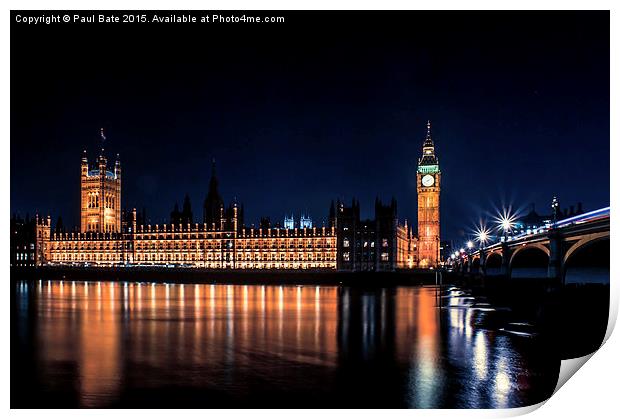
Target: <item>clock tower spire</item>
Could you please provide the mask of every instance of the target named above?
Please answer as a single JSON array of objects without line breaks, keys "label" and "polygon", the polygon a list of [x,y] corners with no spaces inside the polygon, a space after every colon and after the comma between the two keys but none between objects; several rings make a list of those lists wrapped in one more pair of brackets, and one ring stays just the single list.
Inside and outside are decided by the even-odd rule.
[{"label": "clock tower spire", "polygon": [[418,214],[418,254],[419,266],[424,268],[437,267],[439,262],[440,222],[440,214],[439,210],[440,196],[441,174],[439,167],[439,162],[435,154],[435,148],[431,133],[431,124],[428,120],[426,136],[422,149],[422,155],[418,161],[418,166],[416,175],[417,179]]}]

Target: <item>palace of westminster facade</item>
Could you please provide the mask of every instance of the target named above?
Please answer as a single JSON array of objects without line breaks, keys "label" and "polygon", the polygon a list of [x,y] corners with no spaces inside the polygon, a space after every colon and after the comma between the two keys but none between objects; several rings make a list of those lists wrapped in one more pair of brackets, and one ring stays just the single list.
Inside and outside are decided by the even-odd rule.
[{"label": "palace of westminster facade", "polygon": [[400,224],[397,217],[397,205],[394,199],[387,205],[376,199],[374,220],[360,220],[359,203],[355,199],[349,207],[340,201],[331,203],[328,226],[316,227],[304,222],[297,228],[287,222],[283,228],[262,224],[257,228],[243,225],[243,207],[235,202],[226,207],[219,192],[217,176],[213,167],[208,193],[203,206],[203,223],[195,223],[176,208],[170,224],[152,225],[140,221],[135,209],[123,217],[121,209],[121,165],[118,156],[111,171],[102,149],[95,166],[90,166],[85,151],[81,163],[81,221],[79,233],[52,232],[50,217],[33,219],[35,241],[30,259],[33,265],[122,266],[179,266],[212,269],[301,269],[359,271],[393,271],[399,269],[436,267],[439,261],[439,217],[440,173],[431,135],[429,122],[417,173],[418,215],[418,234],[406,223]]}]

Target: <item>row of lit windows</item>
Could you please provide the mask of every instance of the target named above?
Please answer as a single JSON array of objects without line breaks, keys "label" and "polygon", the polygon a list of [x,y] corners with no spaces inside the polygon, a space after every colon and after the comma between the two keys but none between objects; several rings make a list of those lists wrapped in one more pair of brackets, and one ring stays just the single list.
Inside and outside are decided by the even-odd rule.
[{"label": "row of lit windows", "polygon": [[[162,250],[187,250],[204,249],[215,250],[223,248],[232,248],[232,244],[222,246],[222,243],[218,242],[210,243],[197,244],[194,242],[170,243],[172,242],[163,242],[156,243],[136,243],[135,248],[137,250],[153,250],[157,249]],[[250,250],[265,251],[273,250],[274,251],[287,249],[287,246],[283,245],[263,246],[256,245],[252,246],[241,246],[237,244],[236,249],[238,251],[246,251]],[[300,244],[296,246],[292,245],[288,246],[288,249],[331,249],[332,245],[329,243],[309,243],[305,245]]]},{"label": "row of lit windows", "polygon": [[19,249],[23,248],[23,250],[27,250],[28,247],[30,250],[34,250],[34,243],[30,243],[28,246],[24,245],[23,246],[19,245],[15,246],[16,251],[17,250],[21,250]]},{"label": "row of lit windows", "polygon": [[[86,224],[86,228],[87,232],[92,233],[98,233],[99,227],[99,222],[98,220],[96,221],[89,222]],[[102,233],[112,233],[116,231],[116,223],[112,222],[109,222],[104,225],[104,232]],[[55,235],[54,236],[55,240],[58,237],[58,238],[63,237],[61,236],[59,237]],[[64,237],[68,237],[68,235]]]},{"label": "row of lit windows", "polygon": [[[326,261],[335,260],[335,252],[323,253],[261,253],[253,253],[237,254],[236,260],[256,261],[279,260],[283,261],[287,260],[291,261],[296,260],[304,261],[305,260],[324,260]],[[84,253],[56,252],[52,252],[51,256],[52,260],[68,260],[83,261],[92,259],[97,260],[108,260],[117,259],[121,257],[120,253],[111,252],[90,254]],[[160,253],[150,254],[135,254],[135,260],[190,260],[203,259],[194,253],[186,254],[188,253]],[[209,260],[221,260],[222,254],[218,252],[204,254],[204,259]],[[224,256],[230,256],[228,253]],[[32,258],[35,258],[33,253]]]},{"label": "row of lit windows", "polygon": [[110,253],[105,253],[101,254],[97,253],[92,255],[81,254],[67,253],[61,254],[51,254],[51,262],[64,261],[78,261],[82,262],[101,261],[112,261],[121,262],[120,254]]},{"label": "row of lit windows", "polygon": [[[307,254],[309,255],[300,254],[296,257],[292,254],[286,256],[282,254],[278,257],[275,255],[262,255],[262,258],[258,255],[250,256],[249,254],[244,256],[240,255],[233,259],[240,262],[243,261],[290,261],[335,261],[335,255],[315,255]],[[137,255],[133,258],[137,261],[164,261],[168,260],[187,261],[204,260],[200,258],[197,258],[195,254],[147,254],[145,255]],[[207,254],[205,260],[210,261],[214,260],[217,261],[222,260],[221,254]],[[226,260],[233,260],[229,258]]]},{"label": "row of lit windows", "polygon": [[99,206],[99,194],[97,193],[88,193],[87,198],[87,208],[98,208]]},{"label": "row of lit windows", "polygon": [[68,242],[65,246],[65,242],[61,242],[58,244],[54,243],[51,248],[54,251],[97,251],[122,250],[123,246],[120,242],[105,242],[92,242],[76,243]]},{"label": "row of lit windows", "polygon": [[[53,254],[76,252],[84,253],[101,252],[110,252],[114,253],[123,251],[122,246],[112,246],[110,247],[102,245],[98,247],[94,246],[90,246],[86,248],[68,248],[66,249],[62,246],[56,246],[51,249]],[[244,249],[246,250],[235,252],[242,255],[245,251],[246,256],[252,254],[258,257],[257,255],[262,254],[266,257],[269,255],[283,254],[292,255],[296,253],[292,252],[281,252],[265,250],[256,252],[247,253],[249,249]],[[314,249],[314,251],[299,253],[299,255],[305,254],[312,255],[330,254],[328,252]],[[206,251],[205,254],[220,254],[220,251]],[[157,249],[136,249],[136,252],[148,251],[149,250],[155,251]],[[160,249],[161,250],[177,251],[181,249]],[[185,248],[181,250],[189,250]],[[131,248],[126,250],[131,251]]]},{"label": "row of lit windows", "polygon": [[90,222],[88,223],[87,224],[87,231],[91,231],[94,232],[98,231],[99,225],[99,223],[97,222]]},{"label": "row of lit windows", "polygon": [[[236,238],[237,243],[245,244],[264,243],[280,244],[285,243],[288,245],[292,244],[297,246],[301,243],[318,242],[325,242],[330,243],[335,240],[335,236],[320,236],[316,237],[275,237],[269,238],[265,237],[247,238]],[[222,232],[204,233],[182,233],[168,232],[170,233],[148,234],[136,234],[135,239],[140,240],[195,240],[193,239],[222,240],[227,239]]]},{"label": "row of lit windows", "polygon": [[[335,254],[335,252],[326,252],[316,251],[314,252],[306,252],[300,253],[288,252],[284,253],[278,252],[255,252],[249,253],[237,252],[237,258],[247,258],[245,259],[253,258],[258,259],[262,257],[263,259],[272,258],[278,258],[277,254],[281,258],[287,257],[294,258],[296,254],[300,258],[305,257],[302,255],[307,255],[308,258],[320,258],[324,255],[328,255]],[[220,252],[197,253],[198,255],[205,254],[209,259],[215,255],[219,258],[222,253]],[[53,255],[61,255],[64,253],[71,254],[71,252],[58,251],[55,248],[52,252]],[[80,252],[80,254],[89,254],[93,252],[102,251],[100,250],[95,250],[91,252]],[[196,253],[178,253],[181,254],[188,254],[195,258]],[[114,253],[119,252],[118,250],[112,250],[105,253]],[[169,253],[160,253],[164,255]]]},{"label": "row of lit windows", "polygon": [[242,269],[305,269],[328,268],[335,269],[336,267],[335,262],[331,263],[292,263],[258,263],[257,264],[251,263],[242,263],[236,266]]},{"label": "row of lit windows", "polygon": [[136,234],[135,237],[136,240],[193,240],[198,239],[205,240],[222,240],[226,238],[222,232],[200,233],[178,233],[168,232],[170,233],[150,234]]},{"label": "row of lit windows", "polygon": [[[363,243],[363,247],[369,247],[373,248],[375,247],[375,243],[374,241],[368,242],[369,241],[364,241]],[[349,238],[344,238],[343,241],[343,247],[347,248],[350,247],[350,242]],[[383,238],[382,241],[382,247],[388,247],[389,243],[387,238]]]},{"label": "row of lit windows", "polygon": [[[99,192],[91,192],[87,194],[87,208],[99,208]],[[104,199],[104,208],[109,208],[114,209],[116,205],[116,200],[114,195],[110,194],[105,194]]]},{"label": "row of lit windows", "polygon": [[[342,260],[346,262],[350,261],[351,257],[351,256],[350,252],[343,252],[342,255]],[[380,260],[385,262],[389,261],[389,253],[386,252],[382,252],[380,256]]]},{"label": "row of lit windows", "polygon": [[[192,249],[200,248],[205,249],[218,249],[224,247],[232,247],[232,240],[213,239],[205,242],[161,240],[157,242],[153,241],[149,242],[142,240],[134,241],[136,250],[147,249]],[[294,242],[290,240],[286,243],[274,241],[265,242],[256,240],[252,241],[235,240],[236,247],[239,251],[257,249],[266,249],[305,248],[332,248],[333,240],[318,240]],[[77,242],[72,240],[65,241],[52,241],[54,250],[105,250],[121,248],[121,242],[97,241],[90,240]]]},{"label": "row of lit windows", "polygon": [[104,232],[107,233],[111,233],[115,231],[115,224],[113,223],[109,223],[105,224]]},{"label": "row of lit windows", "polygon": [[[86,227],[88,232],[98,232],[99,228],[99,222],[97,221],[95,222],[91,222],[87,223],[87,227]],[[116,231],[116,227],[115,223],[106,223],[104,229],[104,233],[112,233]]]},{"label": "row of lit windows", "polygon": [[114,196],[109,194],[106,194],[105,199],[105,208],[115,209],[115,205],[116,201]]},{"label": "row of lit windows", "polygon": [[[280,259],[274,258],[254,258],[236,259],[236,263],[244,263],[244,266],[251,266],[253,261],[257,266],[262,262],[273,262],[275,268],[276,262],[280,262],[284,266],[287,261],[290,266],[306,262],[316,262],[329,264],[331,262],[335,262],[335,255],[328,255],[324,258],[319,257],[314,259],[310,256],[306,258],[302,256],[295,258],[290,257],[286,259],[282,257]],[[91,257],[87,257],[83,254],[72,254],[53,255],[52,262],[120,262],[123,260],[116,254],[96,254]],[[194,262],[197,260],[196,255],[178,254],[163,254],[148,255],[137,255],[133,261],[138,263],[141,262]],[[210,266],[213,261],[220,263],[222,259],[218,253],[216,256],[208,258],[206,262]],[[234,261],[230,258],[226,258],[226,261]],[[31,260],[35,260],[33,254]],[[27,260],[19,258],[16,260]]]}]

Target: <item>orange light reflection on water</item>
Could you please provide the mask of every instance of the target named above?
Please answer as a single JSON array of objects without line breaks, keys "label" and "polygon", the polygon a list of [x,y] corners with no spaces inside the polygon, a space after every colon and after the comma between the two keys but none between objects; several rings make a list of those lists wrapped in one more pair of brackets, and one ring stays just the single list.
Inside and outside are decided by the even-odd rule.
[{"label": "orange light reflection on water", "polygon": [[247,366],[250,362],[243,353],[272,353],[287,359],[334,366],[337,356],[337,287],[331,287],[204,285],[146,284],[132,284],[108,282],[52,282],[38,284],[38,291],[47,296],[38,300],[40,321],[38,325],[46,350],[41,352],[43,372],[53,374],[53,363],[75,361],[79,372],[79,388],[81,405],[85,407],[101,406],[115,401],[127,370],[122,363],[169,369],[177,363],[179,371],[196,366],[196,370],[219,368],[223,365]]}]

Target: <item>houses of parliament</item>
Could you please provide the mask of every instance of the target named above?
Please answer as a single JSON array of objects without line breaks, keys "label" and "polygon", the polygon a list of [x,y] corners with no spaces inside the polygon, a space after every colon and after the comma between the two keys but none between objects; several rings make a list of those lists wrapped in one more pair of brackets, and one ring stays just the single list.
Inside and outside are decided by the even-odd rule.
[{"label": "houses of parliament", "polygon": [[57,228],[53,233],[49,216],[32,220],[33,231],[25,236],[33,238],[34,243],[24,244],[16,237],[12,246],[11,264],[19,266],[70,265],[81,266],[177,266],[210,269],[266,269],[297,270],[301,269],[355,271],[391,271],[403,269],[436,267],[439,263],[440,197],[441,174],[429,122],[416,172],[418,212],[417,235],[406,220],[402,224],[398,217],[396,200],[385,203],[376,198],[374,219],[360,219],[360,201],[353,200],[349,206],[339,200],[330,204],[328,224],[317,228],[306,215],[296,224],[288,217],[283,226],[271,224],[268,219],[262,219],[258,227],[247,227],[244,223],[244,206],[232,201],[227,207],[220,195],[215,163],[212,163],[211,176],[203,206],[202,223],[195,222],[188,196],[181,211],[176,205],[167,224],[147,224],[144,216],[140,217],[135,209],[125,214],[122,210],[121,177],[121,164],[118,154],[113,164],[109,164],[102,149],[94,164],[90,164],[85,151],[81,161],[81,187],[80,232],[66,233]]}]

